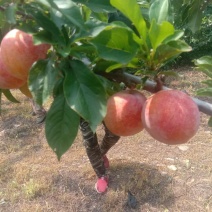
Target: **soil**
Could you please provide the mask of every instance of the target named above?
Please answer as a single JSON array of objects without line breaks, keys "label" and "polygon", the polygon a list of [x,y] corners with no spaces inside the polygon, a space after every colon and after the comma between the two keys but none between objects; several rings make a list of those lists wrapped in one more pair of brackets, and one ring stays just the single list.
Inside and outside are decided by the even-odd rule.
[{"label": "soil", "polygon": [[[171,146],[160,143],[149,136],[145,131],[130,137],[122,137],[118,143],[111,149],[107,155],[110,161],[109,176],[109,188],[105,194],[98,194],[94,188],[96,177],[87,157],[82,142],[80,133],[75,142],[69,150],[64,154],[59,162],[47,143],[45,136],[44,124],[36,125],[36,117],[31,115],[31,108],[29,100],[18,91],[14,89],[13,93],[22,103],[14,104],[3,98],[2,103],[0,130],[0,212],[9,212],[47,211],[56,212],[104,212],[108,211],[121,212],[139,211],[144,212],[212,212],[212,132],[207,123],[209,117],[201,112],[201,125],[196,135],[188,143],[181,145]],[[185,67],[175,70],[180,76],[179,80],[168,78],[166,83],[169,87],[184,90],[190,95],[195,96],[195,91],[202,86],[201,81],[206,78],[203,74],[195,71],[190,67]],[[97,132],[99,139],[103,138],[103,129],[100,125]],[[206,101],[212,103],[212,98],[200,98]],[[135,204],[129,204],[129,196],[133,199]],[[48,109],[48,104],[44,106]]]}]

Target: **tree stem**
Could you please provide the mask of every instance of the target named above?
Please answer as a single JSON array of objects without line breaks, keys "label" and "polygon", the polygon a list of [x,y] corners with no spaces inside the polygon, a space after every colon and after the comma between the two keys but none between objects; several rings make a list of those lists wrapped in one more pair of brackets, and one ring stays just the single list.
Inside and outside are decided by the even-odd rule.
[{"label": "tree stem", "polygon": [[[210,116],[212,116],[212,104],[209,103],[201,100],[197,98],[192,97],[192,98],[197,105],[200,111]],[[128,82],[130,80],[132,82],[137,84],[141,84],[142,83],[140,78],[136,76],[126,73],[121,73],[123,74],[123,78],[126,78]],[[152,81],[148,80],[147,80],[143,88],[143,89],[152,93],[156,92],[155,91],[155,89],[156,83]],[[162,90],[169,90],[171,89],[165,86],[162,86]]]}]

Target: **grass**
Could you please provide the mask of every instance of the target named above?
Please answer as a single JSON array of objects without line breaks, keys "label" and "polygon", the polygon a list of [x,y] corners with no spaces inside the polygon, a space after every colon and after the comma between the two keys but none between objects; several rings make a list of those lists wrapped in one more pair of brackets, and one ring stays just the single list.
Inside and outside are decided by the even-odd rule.
[{"label": "grass", "polygon": [[[114,212],[146,211],[155,212],[200,212],[212,212],[212,135],[211,130],[207,125],[207,116],[201,113],[201,126],[197,134],[186,145],[168,146],[154,140],[144,131],[134,136],[122,138],[107,154],[110,160],[109,179],[110,184],[107,193],[103,195],[97,194],[94,188],[96,177],[87,157],[79,134],[71,149],[58,162],[56,156],[45,141],[44,125],[36,125],[35,117],[31,116],[31,108],[28,99],[15,90],[13,94],[20,100],[22,104],[13,104],[3,99],[0,127],[0,212],[23,212],[36,211],[41,212],[45,211],[78,212],[84,211],[99,212],[113,211]],[[169,86],[184,90],[193,95],[196,89],[200,87],[200,82],[205,76],[185,69],[181,69],[182,81],[172,81]],[[128,190],[136,198],[137,204],[135,210],[128,205]],[[104,135],[100,126],[97,132],[100,139]],[[204,99],[212,103],[208,97]],[[45,105],[47,110],[49,105]]]}]

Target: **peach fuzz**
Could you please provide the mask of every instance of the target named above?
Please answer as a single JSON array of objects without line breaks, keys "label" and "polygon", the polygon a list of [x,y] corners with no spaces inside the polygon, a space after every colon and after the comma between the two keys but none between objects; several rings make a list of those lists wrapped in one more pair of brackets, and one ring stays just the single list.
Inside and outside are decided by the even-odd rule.
[{"label": "peach fuzz", "polygon": [[143,108],[142,119],[144,127],[149,134],[155,139],[163,143],[168,144],[172,144],[172,145],[185,143],[195,135],[199,127],[200,123],[200,115],[199,110],[193,99],[183,92],[176,90],[163,90],[151,96],[146,102]]},{"label": "peach fuzz", "polygon": [[46,57],[47,51],[50,47],[50,45],[46,44],[34,45],[33,42],[33,36],[17,29],[13,29],[6,34],[2,40],[1,44],[2,58],[2,59],[4,63],[8,68],[10,75],[23,80],[26,80],[28,76],[28,73],[31,67],[34,62],[40,59],[45,59]]},{"label": "peach fuzz", "polygon": [[141,118],[141,114],[144,103],[146,101],[146,97],[141,93],[139,91],[133,90],[124,90],[126,91],[121,91],[117,93],[116,93],[109,98],[107,104],[107,113],[105,118],[104,119],[105,124],[110,131],[114,134],[120,136],[130,136],[140,132],[143,128],[143,126]]}]

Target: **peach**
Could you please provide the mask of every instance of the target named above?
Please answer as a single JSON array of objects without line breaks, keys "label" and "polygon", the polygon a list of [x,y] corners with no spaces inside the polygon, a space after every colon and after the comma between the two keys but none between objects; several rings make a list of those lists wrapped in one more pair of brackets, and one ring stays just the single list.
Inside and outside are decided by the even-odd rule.
[{"label": "peach", "polygon": [[24,85],[26,81],[26,80],[19,79],[10,75],[7,68],[3,62],[1,56],[1,52],[0,54],[0,88],[3,89],[9,89],[18,88]]},{"label": "peach", "polygon": [[193,100],[188,95],[181,91],[175,90],[163,90],[153,95],[148,99],[144,105],[142,113],[142,120],[144,127],[149,134],[155,139],[161,142],[168,144],[181,144],[186,142],[193,137],[196,133],[199,127],[200,123],[200,114],[197,106]]},{"label": "peach", "polygon": [[20,79],[25,80],[27,79],[29,70],[34,62],[40,59],[45,59],[46,57],[47,51],[50,47],[50,45],[46,44],[34,45],[33,42],[33,36],[17,29],[13,29],[6,34],[2,40],[1,44],[2,58],[2,59],[4,63],[8,68],[9,73],[13,76]]},{"label": "peach", "polygon": [[130,136],[140,132],[143,128],[143,126],[141,118],[141,114],[144,103],[146,101],[146,97],[141,93],[139,91],[133,90],[124,90],[126,91],[121,91],[117,93],[116,93],[109,98],[107,104],[107,113],[104,119],[105,124],[110,131],[116,135],[123,136]]}]

